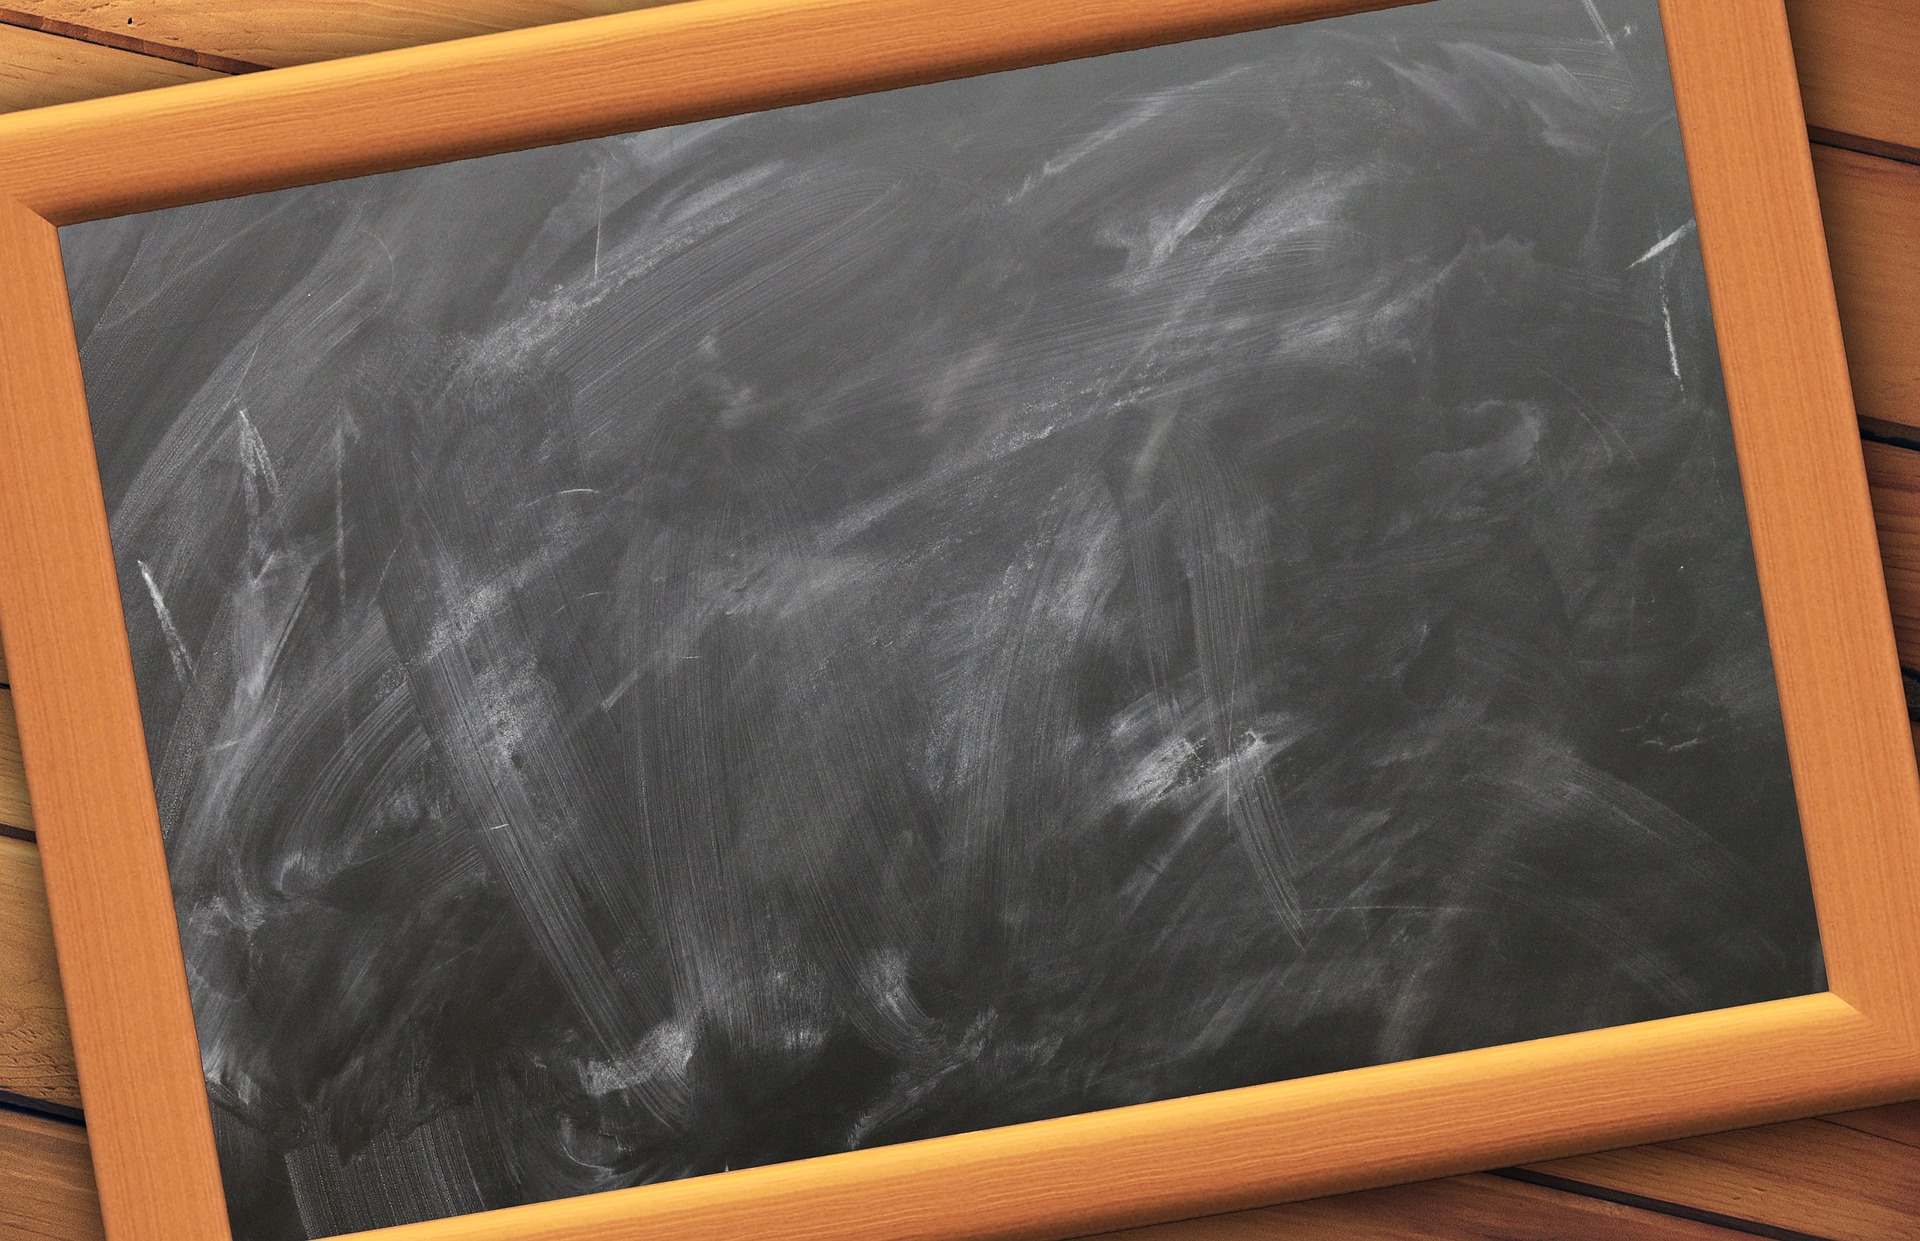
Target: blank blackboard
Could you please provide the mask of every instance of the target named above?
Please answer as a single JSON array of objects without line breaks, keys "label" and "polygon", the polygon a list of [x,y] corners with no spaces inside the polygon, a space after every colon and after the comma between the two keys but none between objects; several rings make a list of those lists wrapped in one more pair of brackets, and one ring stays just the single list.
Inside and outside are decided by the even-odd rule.
[{"label": "blank blackboard", "polygon": [[1813,992],[1825,981],[1673,101],[1654,0],[1440,0],[1432,4],[68,227],[61,236],[229,1207],[242,1241],[314,1237]]}]

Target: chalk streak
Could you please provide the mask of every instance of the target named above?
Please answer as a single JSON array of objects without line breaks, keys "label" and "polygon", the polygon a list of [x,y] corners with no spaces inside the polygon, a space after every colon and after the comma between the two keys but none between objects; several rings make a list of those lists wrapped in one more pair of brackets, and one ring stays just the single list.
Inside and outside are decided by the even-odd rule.
[{"label": "chalk streak", "polygon": [[1694,231],[1696,225],[1692,220],[1669,233],[1630,264],[1629,269],[1640,266],[1665,253]]},{"label": "chalk streak", "polygon": [[153,610],[161,628],[176,675],[181,680],[187,680],[193,672],[193,661],[177,628],[157,582],[148,564],[143,560],[136,559],[135,563],[146,587]]}]

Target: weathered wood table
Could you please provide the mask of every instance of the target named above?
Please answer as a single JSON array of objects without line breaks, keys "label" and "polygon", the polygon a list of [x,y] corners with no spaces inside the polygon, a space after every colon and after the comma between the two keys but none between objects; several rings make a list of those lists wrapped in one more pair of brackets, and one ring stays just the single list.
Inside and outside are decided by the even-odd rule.
[{"label": "weathered wood table", "polygon": [[[1277,1238],[1730,1238],[1741,1235],[1859,1241],[1920,1237],[1920,1102],[1116,1234],[1148,1241]],[[1902,664],[1920,674],[1920,0],[1789,0],[1812,144],[1859,410]],[[0,110],[13,110],[638,7],[629,0],[11,0],[19,9],[0,9]],[[30,799],[21,770],[6,670],[0,662],[0,1237],[92,1238],[101,1235],[81,1107],[38,867]]]}]

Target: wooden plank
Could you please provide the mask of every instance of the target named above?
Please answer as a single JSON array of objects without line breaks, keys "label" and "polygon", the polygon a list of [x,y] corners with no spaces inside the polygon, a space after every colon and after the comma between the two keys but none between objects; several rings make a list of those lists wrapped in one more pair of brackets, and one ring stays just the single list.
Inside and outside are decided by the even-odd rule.
[{"label": "wooden plank", "polygon": [[264,66],[155,42],[116,30],[95,28],[0,6],[0,23],[76,39],[95,44],[200,67],[227,74],[260,71]]},{"label": "wooden plank", "polygon": [[1828,1121],[1920,1149],[1920,1102],[1910,1102],[1838,1114],[1824,1118]]},{"label": "wooden plank", "polygon": [[[1828,247],[1858,413],[1863,417],[1920,427],[1920,296],[1920,166],[1824,146],[1814,146],[1814,162]],[[1916,96],[1920,98],[1920,65],[1915,66]]]},{"label": "wooden plank", "polygon": [[1903,667],[1920,668],[1920,451],[1867,441],[1863,448],[1897,646]]},{"label": "wooden plank", "polygon": [[96,1241],[104,1237],[84,1128],[76,1125],[0,1108],[0,1228],[0,1235],[9,1238],[46,1238],[52,1241]]},{"label": "wooden plank", "polygon": [[267,66],[283,66],[650,7],[648,0],[401,0],[376,5],[357,0],[10,0],[5,7],[26,14]]},{"label": "wooden plank", "polygon": [[1920,7],[1911,0],[1788,0],[1787,7],[1808,123],[1817,129],[1920,152],[1920,89],[1916,89],[1916,66],[1920,66]]},{"label": "wooden plank", "polygon": [[0,111],[11,111],[178,84],[221,76],[208,70],[9,25],[0,25]]},{"label": "wooden plank", "polygon": [[1811,1233],[1835,1241],[1885,1241],[1889,1238],[1920,1236],[1920,1163],[1911,1147],[1839,1124],[1807,1120],[1537,1164],[1536,1170],[1553,1176]]},{"label": "wooden plank", "polygon": [[0,826],[32,831],[34,821],[25,781],[16,722],[10,690],[0,688]]},{"label": "wooden plank", "polygon": [[1102,1235],[1106,1241],[1456,1241],[1464,1237],[1487,1241],[1539,1241],[1544,1238],[1578,1238],[1582,1241],[1732,1241],[1738,1235],[1714,1226],[1487,1175],[1470,1175]]},{"label": "wooden plank", "polygon": [[80,1100],[69,1031],[59,980],[36,846],[0,836],[0,1091],[69,1108],[79,1108]]}]

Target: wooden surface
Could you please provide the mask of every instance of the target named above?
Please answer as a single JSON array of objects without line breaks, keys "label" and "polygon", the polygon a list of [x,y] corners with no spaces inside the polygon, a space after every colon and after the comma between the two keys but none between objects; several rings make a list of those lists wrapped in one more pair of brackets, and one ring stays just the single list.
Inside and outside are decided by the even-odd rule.
[{"label": "wooden surface", "polygon": [[0,826],[31,831],[33,824],[31,806],[27,795],[16,721],[14,715],[10,690],[0,687]]},{"label": "wooden surface", "polygon": [[0,112],[207,79],[220,75],[207,70],[0,23]]},{"label": "wooden surface", "polygon": [[1920,1228],[1914,1208],[1920,1201],[1920,1159],[1913,1148],[1821,1119],[1773,1125],[1763,1133],[1734,1132],[1678,1141],[1659,1147],[1621,1150],[1560,1161],[1539,1169],[1589,1185],[1626,1190],[1662,1200],[1684,1200],[1728,1216],[1767,1222],[1838,1241],[1866,1241],[1914,1235]]},{"label": "wooden surface", "polygon": [[196,50],[264,66],[278,67],[650,7],[647,0],[409,0],[398,3],[361,0],[296,0],[292,3],[263,3],[259,0],[7,0],[7,6],[23,17],[51,19],[69,27],[130,35],[167,47]]},{"label": "wooden surface", "polygon": [[[1827,146],[1815,147],[1815,167],[1827,230],[1834,283],[1841,311],[1858,412],[1863,417],[1920,428],[1920,304],[1920,166]],[[1920,61],[1915,62],[1914,95],[1920,99]]]},{"label": "wooden surface", "polygon": [[1915,90],[1916,66],[1920,66],[1920,25],[1913,0],[1787,0],[1808,120],[1821,140],[1911,159],[1920,153],[1920,90]]},{"label": "wooden surface", "polygon": [[1724,1228],[1642,1206],[1631,1206],[1484,1173],[1452,1178],[1108,1234],[1129,1241],[1388,1241],[1392,1239],[1473,1238],[1521,1241],[1724,1241],[1731,1236]]},{"label": "wooden surface", "polygon": [[78,1111],[80,1098],[35,845],[15,839],[0,838],[0,957],[0,1093]]},{"label": "wooden surface", "polygon": [[1889,596],[1889,604],[1904,667],[1920,671],[1920,451],[1881,443],[1864,444]]},{"label": "wooden surface", "polygon": [[[1135,1231],[1142,1241],[1302,1237],[1734,1237],[1761,1221],[1781,1236],[1897,1238],[1920,1235],[1920,1105],[1895,1106],[1539,1165],[1533,1182],[1482,1174]],[[1809,124],[1821,139],[1816,165],[1860,410],[1883,435],[1920,424],[1913,389],[1920,351],[1920,278],[1912,278],[1920,243],[1920,169],[1858,152],[1911,156],[1920,145],[1920,7],[1913,0],[1796,0],[1790,7]],[[123,36],[127,25],[154,44],[267,64],[283,64],[635,6],[544,3],[539,0],[399,0],[387,4],[246,0],[13,0],[27,14]],[[0,1093],[29,1108],[72,1099],[71,1056],[58,1057],[58,1030],[46,1017],[58,997],[46,973],[47,919],[27,869],[36,855],[29,841],[0,839]],[[8,1110],[0,1103],[0,1237],[99,1235],[80,1126]],[[1920,671],[1920,453],[1891,443],[1867,445],[1876,518],[1903,663]],[[52,102],[150,85],[138,76],[113,78],[104,67],[124,57],[157,62],[118,71],[215,75],[171,60],[35,32],[18,47],[46,49],[45,39],[79,44],[86,50],[0,53],[0,108]],[[26,800],[0,724],[0,825],[27,826]]]},{"label": "wooden surface", "polygon": [[82,1127],[14,1110],[0,1110],[0,1238],[46,1238],[52,1241],[91,1241],[104,1235],[94,1192],[86,1138]]}]

